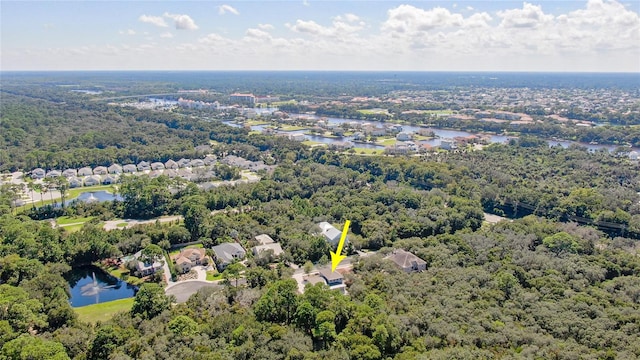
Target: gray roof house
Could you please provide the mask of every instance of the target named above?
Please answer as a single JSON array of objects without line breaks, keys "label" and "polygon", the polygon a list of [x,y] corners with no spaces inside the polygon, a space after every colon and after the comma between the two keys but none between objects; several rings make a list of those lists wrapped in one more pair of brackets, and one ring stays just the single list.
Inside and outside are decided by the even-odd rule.
[{"label": "gray roof house", "polygon": [[133,173],[137,172],[137,168],[136,165],[132,164],[126,164],[128,165],[124,165],[123,168],[122,167],[124,173]]},{"label": "gray roof house", "polygon": [[237,243],[224,243],[211,247],[216,257],[216,263],[219,269],[220,270],[224,269],[227,265],[231,264],[234,260],[239,260],[243,259],[246,255],[246,251]]},{"label": "gray roof house", "polygon": [[269,243],[271,244],[260,245],[252,248],[252,250],[253,254],[257,256],[262,252],[268,251],[270,250],[272,251],[274,256],[278,256],[285,252],[283,251],[279,243]]},{"label": "gray roof house", "polygon": [[68,178],[69,187],[72,188],[82,187],[83,185],[83,181],[77,177],[73,176],[72,176]]},{"label": "gray roof house", "polygon": [[190,159],[187,159],[183,158],[179,160],[178,161],[177,163],[180,168],[184,167],[189,166],[190,162]]},{"label": "gray roof house", "polygon": [[409,252],[402,249],[396,249],[390,255],[385,258],[390,260],[400,267],[404,271],[408,273],[412,272],[416,272],[426,270],[427,264],[424,260]]},{"label": "gray roof house", "polygon": [[337,245],[340,239],[341,233],[341,231],[340,231],[333,226],[327,222],[322,222],[318,224],[318,225],[321,231],[321,233],[324,237],[326,241],[330,243],[333,246]]},{"label": "gray roof house", "polygon": [[174,169],[167,169],[162,173],[166,176],[170,178],[174,178],[178,176],[178,174],[176,170]]},{"label": "gray roof house", "polygon": [[332,272],[330,267],[325,267],[319,270],[319,274],[326,282],[330,287],[343,284],[343,278],[342,274],[337,271]]},{"label": "gray roof house", "polygon": [[107,185],[116,183],[118,181],[118,177],[110,174],[111,175],[106,175],[102,177],[102,184]]},{"label": "gray roof house", "polygon": [[121,174],[123,171],[123,167],[118,164],[112,164],[112,165],[108,167],[108,172],[111,174]]},{"label": "gray roof house", "polygon": [[44,178],[46,173],[44,169],[40,168],[37,168],[33,170],[32,169],[31,174],[32,178],[36,179],[40,179]]},{"label": "gray roof house", "polygon": [[193,167],[201,167],[205,165],[204,161],[201,159],[194,159],[190,161],[190,166]]},{"label": "gray roof house", "polygon": [[102,166],[99,166],[93,169],[93,174],[98,175],[105,175],[108,173],[108,169],[106,167]]},{"label": "gray roof house", "polygon": [[75,177],[77,176],[77,170],[75,169],[67,169],[62,172],[62,176],[64,176],[68,178]]},{"label": "gray roof house", "polygon": [[137,166],[137,169],[140,171],[150,170],[150,165],[149,163],[145,161],[141,161]]},{"label": "gray roof house", "polygon": [[154,170],[163,170],[165,169],[165,165],[161,162],[154,162],[150,164],[151,169]]},{"label": "gray roof house", "polygon": [[178,175],[179,176],[186,180],[187,180],[191,179],[192,175],[191,171],[188,169],[182,168],[184,169],[180,169],[177,171]]},{"label": "gray roof house", "polygon": [[78,169],[77,175],[80,176],[89,176],[93,175],[93,170],[89,167],[85,167]]},{"label": "gray roof house", "polygon": [[204,164],[207,165],[212,165],[216,163],[216,157],[213,155],[210,154],[206,156],[205,157],[203,160]]},{"label": "gray roof house", "polygon": [[154,273],[162,268],[164,264],[162,260],[156,257],[153,263],[143,262],[138,260],[143,253],[140,251],[133,255],[136,260],[136,269],[142,276],[146,276]]},{"label": "gray roof house", "polygon": [[177,169],[179,168],[178,164],[174,161],[170,159],[164,163],[166,169]]},{"label": "gray roof house", "polygon": [[53,178],[61,176],[61,172],[57,170],[49,170],[51,171],[47,172],[45,177],[49,178]]},{"label": "gray roof house", "polygon": [[89,176],[84,179],[84,185],[87,186],[92,186],[101,184],[101,180],[100,176],[96,175],[92,175],[94,176]]}]

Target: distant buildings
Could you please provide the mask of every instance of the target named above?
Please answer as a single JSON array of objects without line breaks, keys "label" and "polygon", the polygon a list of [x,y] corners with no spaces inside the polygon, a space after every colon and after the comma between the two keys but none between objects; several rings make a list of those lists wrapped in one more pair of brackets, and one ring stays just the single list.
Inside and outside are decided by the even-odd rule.
[{"label": "distant buildings", "polygon": [[229,98],[231,102],[247,104],[253,105],[256,101],[256,97],[252,94],[248,93],[233,93],[235,94],[231,94]]}]

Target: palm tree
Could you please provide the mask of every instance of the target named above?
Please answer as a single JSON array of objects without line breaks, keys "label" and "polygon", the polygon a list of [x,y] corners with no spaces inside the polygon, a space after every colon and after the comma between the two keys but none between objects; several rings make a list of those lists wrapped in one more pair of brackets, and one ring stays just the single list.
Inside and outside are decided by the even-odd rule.
[{"label": "palm tree", "polygon": [[69,187],[69,184],[67,179],[63,176],[59,176],[54,179],[54,181],[55,185],[60,192],[61,200],[61,206],[64,207],[65,201],[66,192]]},{"label": "palm tree", "polygon": [[[41,201],[41,206],[43,202],[43,196],[42,194],[43,188],[42,184],[37,183],[33,183],[33,189],[39,192],[40,193]],[[35,202],[34,203],[35,205]]]},{"label": "palm tree", "polygon": [[28,188],[31,194],[31,196],[32,210],[35,206],[34,195],[34,190],[36,185],[33,181],[29,181],[27,184],[27,188]]}]

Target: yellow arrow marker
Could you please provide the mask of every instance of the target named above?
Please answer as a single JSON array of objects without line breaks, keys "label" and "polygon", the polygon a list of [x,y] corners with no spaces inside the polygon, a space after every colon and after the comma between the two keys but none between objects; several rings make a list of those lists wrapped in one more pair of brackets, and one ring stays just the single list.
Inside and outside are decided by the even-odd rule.
[{"label": "yellow arrow marker", "polygon": [[341,255],[348,230],[350,225],[350,221],[346,220],[341,236],[338,246],[335,253],[332,251],[330,252],[332,265],[332,272],[334,272],[341,261],[347,256]]}]

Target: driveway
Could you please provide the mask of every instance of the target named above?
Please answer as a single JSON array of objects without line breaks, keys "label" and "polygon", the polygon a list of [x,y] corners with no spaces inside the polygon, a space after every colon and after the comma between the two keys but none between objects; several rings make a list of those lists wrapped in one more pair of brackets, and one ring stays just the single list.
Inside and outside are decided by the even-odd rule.
[{"label": "driveway", "polygon": [[187,301],[191,295],[195,294],[198,290],[204,287],[211,287],[220,289],[224,288],[222,286],[216,283],[209,282],[197,280],[189,280],[185,281],[179,282],[166,288],[165,293],[167,295],[174,295],[177,303],[183,303]]}]

